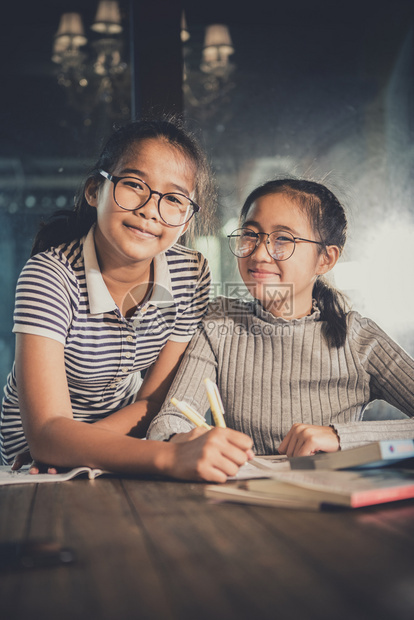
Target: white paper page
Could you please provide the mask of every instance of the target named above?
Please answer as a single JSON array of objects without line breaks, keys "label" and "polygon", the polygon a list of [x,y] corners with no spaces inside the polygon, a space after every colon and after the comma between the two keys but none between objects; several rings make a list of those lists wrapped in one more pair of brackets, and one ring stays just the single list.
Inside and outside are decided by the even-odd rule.
[{"label": "white paper page", "polygon": [[286,456],[278,455],[273,455],[275,456],[256,457],[251,461],[249,461],[243,465],[235,476],[227,478],[229,481],[234,480],[244,480],[258,478],[271,478],[276,473],[287,471],[290,471],[290,465]]}]

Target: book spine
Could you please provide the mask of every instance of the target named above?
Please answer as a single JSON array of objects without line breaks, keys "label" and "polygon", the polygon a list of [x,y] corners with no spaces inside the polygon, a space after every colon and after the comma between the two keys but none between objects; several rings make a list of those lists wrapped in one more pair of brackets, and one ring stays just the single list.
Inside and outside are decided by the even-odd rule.
[{"label": "book spine", "polygon": [[351,506],[355,508],[389,502],[413,498],[414,496],[414,484],[409,486],[394,487],[382,489],[375,489],[353,493],[351,497]]},{"label": "book spine", "polygon": [[301,456],[303,457],[291,457],[289,460],[290,470],[314,470],[320,467],[317,463],[313,457]]},{"label": "book spine", "polygon": [[385,441],[381,441],[380,446],[381,458],[385,460],[392,460],[402,458],[407,458],[414,457],[414,440],[408,439],[409,440]]}]

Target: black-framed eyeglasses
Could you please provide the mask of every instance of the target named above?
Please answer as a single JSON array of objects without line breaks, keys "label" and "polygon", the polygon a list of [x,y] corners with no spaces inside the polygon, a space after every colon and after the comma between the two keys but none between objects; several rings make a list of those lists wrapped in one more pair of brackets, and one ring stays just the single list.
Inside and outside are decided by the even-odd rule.
[{"label": "black-framed eyeglasses", "polygon": [[157,205],[159,214],[163,222],[171,226],[180,226],[188,222],[196,212],[200,211],[200,207],[188,197],[181,193],[175,192],[162,193],[151,189],[147,183],[137,177],[131,176],[124,176],[120,177],[112,175],[103,170],[99,170],[99,173],[114,184],[113,195],[115,201],[120,208],[129,211],[134,211],[146,205],[154,193],[159,197]]},{"label": "black-framed eyeglasses", "polygon": [[248,257],[252,255],[260,243],[260,237],[264,235],[267,238],[265,242],[268,254],[275,260],[282,261],[289,259],[294,253],[297,241],[307,242],[325,246],[324,243],[295,236],[289,232],[285,231],[277,231],[269,233],[262,232],[258,233],[248,228],[240,228],[228,235],[230,250],[236,257],[241,258]]}]

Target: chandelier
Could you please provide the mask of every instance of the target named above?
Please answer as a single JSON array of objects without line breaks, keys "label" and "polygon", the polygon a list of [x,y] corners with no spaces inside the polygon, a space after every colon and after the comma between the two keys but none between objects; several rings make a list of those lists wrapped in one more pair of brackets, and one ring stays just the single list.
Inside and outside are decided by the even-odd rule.
[{"label": "chandelier", "polygon": [[205,30],[201,61],[198,66],[194,65],[193,52],[189,43],[190,36],[185,17],[183,12],[181,24],[181,38],[183,45],[183,90],[186,109],[190,111],[203,120],[207,119],[215,115],[222,106],[229,101],[229,95],[235,85],[232,76],[235,66],[230,60],[230,56],[235,52],[228,27],[223,24],[214,24],[207,26]]},{"label": "chandelier", "polygon": [[[106,114],[113,118],[127,118],[130,113],[130,73],[128,65],[124,59],[124,45],[122,21],[118,2],[111,0],[99,0],[94,21],[90,26],[89,40],[85,33],[82,17],[79,13],[63,13],[54,39],[52,60],[57,66],[57,82],[66,91],[70,104],[88,117],[101,105],[105,106]],[[90,118],[86,118],[86,122],[90,122]]]}]

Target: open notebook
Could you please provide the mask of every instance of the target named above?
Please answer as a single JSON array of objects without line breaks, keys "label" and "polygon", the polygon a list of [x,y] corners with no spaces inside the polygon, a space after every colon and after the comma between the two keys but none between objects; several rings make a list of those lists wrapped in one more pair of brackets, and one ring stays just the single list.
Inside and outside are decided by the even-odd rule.
[{"label": "open notebook", "polygon": [[94,469],[87,467],[78,467],[61,473],[53,474],[44,473],[34,474],[29,474],[29,467],[28,465],[15,472],[11,471],[9,466],[0,466],[0,485],[15,484],[44,483],[42,482],[59,482],[66,481],[78,476],[85,475],[90,479],[93,479],[105,473],[109,473],[99,469]]}]

